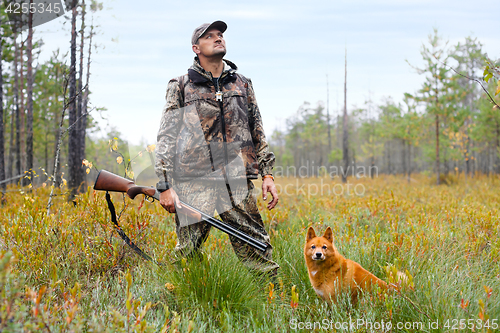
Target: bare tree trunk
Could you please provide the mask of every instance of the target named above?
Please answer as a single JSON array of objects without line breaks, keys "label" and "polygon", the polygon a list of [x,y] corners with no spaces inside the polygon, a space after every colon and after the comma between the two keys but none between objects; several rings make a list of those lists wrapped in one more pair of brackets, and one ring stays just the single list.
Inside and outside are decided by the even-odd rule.
[{"label": "bare tree trunk", "polygon": [[76,0],[73,0],[72,7],[71,33],[70,62],[69,99],[69,136],[68,149],[69,147],[68,156],[68,171],[69,177],[68,184],[70,191],[69,200],[73,200],[78,190],[80,184],[79,181],[79,174],[81,166],[81,161],[78,160],[79,156],[80,146],[79,148],[78,132],[76,124],[77,119],[76,92],[76,40],[77,36],[76,29],[76,19],[77,13],[76,4]]},{"label": "bare tree trunk", "polygon": [[44,167],[47,173],[49,172],[49,154],[48,149],[49,143],[48,141],[49,125],[47,120],[45,120],[45,135],[44,142],[45,140],[44,149],[44,157],[45,165]]},{"label": "bare tree trunk", "polygon": [[[32,184],[34,175],[33,170],[33,84],[32,61],[32,51],[33,47],[32,43],[33,35],[33,15],[34,14],[30,13],[28,23],[29,27],[28,28],[27,53],[27,129],[26,154],[27,152],[26,160],[27,164],[26,167],[28,171],[28,184]],[[33,2],[33,0],[30,0],[30,6]]]},{"label": "bare tree trunk", "polygon": [[[479,166],[478,170],[483,176],[486,172],[485,161],[485,155],[486,155],[484,151],[482,152],[481,153],[480,151],[478,160]],[[487,149],[487,148],[488,147],[484,148]]]},{"label": "bare tree trunk", "polygon": [[[59,125],[62,120],[63,123],[63,119],[59,120],[59,112],[57,108],[56,108],[54,112],[54,121],[55,119],[54,128],[55,137],[54,150],[54,165],[55,163],[56,158],[60,159],[57,155],[57,151],[60,138],[59,139],[60,131],[60,125]],[[50,173],[48,169],[47,171],[48,174],[53,174],[54,178],[54,185],[57,187],[61,186],[60,185],[60,177],[59,173],[56,173],[56,170],[52,169]],[[60,68],[61,67],[57,66],[55,68],[55,79],[58,84],[59,82],[59,74],[64,74],[59,72]],[[58,92],[54,92],[54,100],[58,100]],[[65,95],[64,98],[66,97]]]},{"label": "bare tree trunk", "polygon": [[447,149],[445,145],[444,147],[443,162],[444,168],[444,172],[445,176],[448,176],[449,170],[449,163],[447,155]]},{"label": "bare tree trunk", "polygon": [[476,161],[475,156],[476,158],[476,154],[473,150],[475,145],[475,142],[471,140],[471,149],[472,153],[470,158],[468,159],[472,159],[471,168],[471,174],[470,172],[471,180],[476,174],[476,170],[477,164],[476,166]]},{"label": "bare tree trunk", "polygon": [[13,177],[14,157],[14,153],[15,149],[14,145],[15,125],[15,112],[17,101],[17,41],[17,33],[15,28],[13,28],[13,39],[15,47],[14,60],[14,82],[13,86],[14,108],[11,108],[10,114],[11,114],[10,120],[11,122],[10,136],[9,145],[9,152],[7,168],[7,178],[9,179]]},{"label": "bare tree trunk", "polygon": [[0,187],[3,193],[6,188],[6,183],[2,182],[2,181],[6,179],[5,174],[5,168],[4,149],[5,145],[4,140],[4,123],[3,94],[3,81],[2,58],[2,49],[3,30],[1,27],[2,21],[0,15],[0,28],[2,31],[0,34],[0,180],[1,184]]},{"label": "bare tree trunk", "polygon": [[370,172],[370,176],[373,180],[374,176],[374,175],[372,171],[373,170],[375,169],[374,156],[374,155],[373,153],[371,157],[371,161],[370,165],[371,163]]},{"label": "bare tree trunk", "polygon": [[403,169],[402,172],[403,176],[407,175],[406,155],[406,140],[402,139],[402,157],[401,155],[402,161],[402,165]]},{"label": "bare tree trunk", "polygon": [[317,167],[317,171],[316,172],[318,178],[320,175],[320,167],[324,166],[323,165],[323,162],[322,147],[321,143],[319,143],[317,148],[319,152],[319,159]]},{"label": "bare tree trunk", "polygon": [[495,171],[498,175],[500,172],[499,154],[500,142],[500,126],[498,122],[496,122],[496,131],[495,144],[494,155],[495,167]]},{"label": "bare tree trunk", "polygon": [[[60,140],[60,131],[58,127],[60,122],[62,121],[63,122],[65,120],[59,120],[59,116],[58,112],[55,112],[55,129],[54,127],[55,135],[55,139],[54,158],[54,162],[56,158],[60,159],[60,157],[56,156],[57,154],[58,145]],[[53,169],[52,173],[54,176],[54,183],[56,187],[60,187],[60,174],[55,172],[57,171]]]},{"label": "bare tree trunk", "polygon": [[487,173],[488,155],[489,146],[487,144],[486,149],[486,151],[484,151],[481,153],[480,154],[479,161],[480,159],[480,169],[483,175]]},{"label": "bare tree trunk", "polygon": [[470,141],[471,140],[467,139],[466,148],[466,153],[465,151],[466,156],[465,159],[464,174],[466,175],[466,177],[470,170]]},{"label": "bare tree trunk", "polygon": [[[372,180],[374,178],[373,171],[375,168],[375,162],[374,164],[375,158],[375,149],[373,144],[372,147],[370,172],[370,176]],[[374,138],[375,137],[374,132],[374,123],[373,119],[370,119],[371,127],[371,131],[370,135]],[[370,110],[370,105],[372,104],[369,104],[369,109]],[[370,115],[371,117],[371,112],[369,111]],[[377,173],[378,175],[378,172]]]},{"label": "bare tree trunk", "polygon": [[[82,0],[81,9],[82,10],[81,15],[82,18],[80,34],[81,34],[80,53],[80,62],[79,77],[78,88],[79,92],[78,103],[78,125],[79,145],[80,149],[79,154],[79,160],[82,161],[85,159],[85,147],[87,118],[86,111],[86,100],[84,106],[83,95],[83,73],[84,51],[84,40],[85,18],[85,0]],[[80,181],[84,184],[83,188],[86,189],[85,178],[85,168],[79,167],[80,174]],[[88,76],[87,78],[87,84],[88,82]],[[90,57],[90,50],[89,55]]]},{"label": "bare tree trunk", "polygon": [[411,173],[412,169],[411,162],[411,147],[412,147],[410,143],[408,145],[408,165],[407,180],[409,184],[411,180]]},{"label": "bare tree trunk", "polygon": [[[14,108],[11,108],[10,117],[11,127],[10,132],[9,149],[9,153],[7,169],[7,178],[11,179],[14,175],[13,173],[14,159],[14,155],[15,149],[14,145],[15,129],[15,106],[14,104]],[[15,98],[15,93],[14,96]]]},{"label": "bare tree trunk", "polygon": [[58,130],[58,136],[57,134],[58,139],[56,142],[56,146],[53,172],[52,181],[51,191],[49,197],[47,208],[46,216],[50,216],[50,209],[52,205],[52,199],[54,195],[54,190],[57,186],[55,185],[58,184],[57,175],[59,172],[58,165],[59,167],[60,152],[62,141],[63,129],[62,131],[67,104],[66,99],[68,83],[68,78],[64,78],[64,96],[63,109],[61,115],[61,120],[59,124]]},{"label": "bare tree trunk", "polygon": [[470,158],[468,156],[468,151],[467,154],[464,162],[465,162],[464,168],[465,184],[466,185],[467,185],[468,169],[469,163],[468,163]]},{"label": "bare tree trunk", "polygon": [[434,91],[435,91],[436,115],[435,124],[436,127],[435,129],[436,139],[436,167],[437,181],[437,185],[440,185],[440,169],[439,148],[439,116],[437,112],[438,104],[439,106],[438,91],[438,81],[437,83],[438,78],[436,76],[436,80],[435,84],[436,84]]},{"label": "bare tree trunk", "polygon": [[331,126],[330,122],[329,103],[329,89],[328,74],[326,75],[327,83],[327,117],[328,135],[328,146],[327,163],[329,166],[329,161],[328,156],[331,152],[332,151],[331,142]]},{"label": "bare tree trunk", "polygon": [[487,163],[486,167],[487,171],[487,175],[490,176],[492,172],[493,161],[492,154],[492,147],[491,142],[488,143],[487,156],[486,163]]},{"label": "bare tree trunk", "polygon": [[436,128],[436,165],[437,181],[437,185],[440,185],[440,170],[439,151],[439,116],[436,114],[435,124]]},{"label": "bare tree trunk", "polygon": [[473,176],[473,172],[474,164],[472,158],[474,154],[472,150],[473,148],[473,143],[474,143],[472,139],[469,139],[470,148],[468,151],[469,155],[467,157],[468,175],[471,180]]},{"label": "bare tree trunk", "polygon": [[352,164],[353,168],[352,173],[351,173],[353,177],[355,177],[357,176],[357,172],[355,171],[357,171],[356,156],[356,150],[354,149],[352,149],[352,156],[353,154],[352,160]]},{"label": "bare tree trunk", "polygon": [[336,134],[337,148],[340,149],[342,148],[341,143],[342,145],[342,141],[340,135],[340,108],[337,104],[338,109],[337,107],[338,114],[337,112],[336,130]]},{"label": "bare tree trunk", "polygon": [[347,104],[346,100],[347,92],[347,83],[346,85],[347,77],[347,50],[345,50],[345,70],[344,93],[344,103],[343,126],[343,155],[344,169],[342,173],[342,182],[345,183],[347,182],[347,174],[349,165],[348,156],[348,127]]},{"label": "bare tree trunk", "polygon": [[[25,134],[25,105],[23,87],[24,89],[24,57],[23,53],[25,45],[22,40],[20,51],[20,92],[19,90],[20,96],[20,109],[19,107],[20,113],[20,157],[19,155],[20,163],[20,173],[26,171],[26,152],[25,147],[26,149]],[[21,178],[21,182],[23,186],[27,184],[25,178]]]},{"label": "bare tree trunk", "polygon": [[[81,150],[82,146],[82,125],[81,121],[82,111],[82,100],[83,96],[82,93],[83,71],[83,63],[84,41],[84,19],[83,4],[81,5],[82,11],[81,27],[79,32],[81,40],[80,44],[79,53],[79,68],[77,84],[78,97],[77,100],[77,111],[76,115],[77,123],[76,128],[78,139],[78,160],[83,160],[83,155]],[[78,170],[78,177],[80,180],[83,179],[83,174],[84,170],[80,167]],[[83,140],[85,139],[83,135]]]},{"label": "bare tree trunk", "polygon": [[391,155],[391,142],[389,139],[386,144],[388,168],[388,174],[392,174],[392,170]]},{"label": "bare tree trunk", "polygon": [[[19,73],[18,71],[19,67],[18,63],[19,51],[19,46],[17,40],[18,35],[16,32],[15,45],[14,68],[14,99],[16,115],[15,116],[16,120],[15,121],[15,176],[21,175],[21,144],[20,140],[21,124],[21,112],[19,102]],[[21,179],[21,185],[22,183],[22,177]]]}]

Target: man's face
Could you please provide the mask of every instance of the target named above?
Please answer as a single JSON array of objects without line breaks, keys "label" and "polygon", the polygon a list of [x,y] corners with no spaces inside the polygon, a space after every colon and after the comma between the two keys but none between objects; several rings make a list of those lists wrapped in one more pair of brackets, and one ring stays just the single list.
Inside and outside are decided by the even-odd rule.
[{"label": "man's face", "polygon": [[223,57],[226,53],[226,48],[225,41],[223,37],[223,33],[217,29],[214,28],[207,31],[198,39],[198,43],[193,46],[193,51],[199,56],[203,56],[208,58],[216,56]]}]

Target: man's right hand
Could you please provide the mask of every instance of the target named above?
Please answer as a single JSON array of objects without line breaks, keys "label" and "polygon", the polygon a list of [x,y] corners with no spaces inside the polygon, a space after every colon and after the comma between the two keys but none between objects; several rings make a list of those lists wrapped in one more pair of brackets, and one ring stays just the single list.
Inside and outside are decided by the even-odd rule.
[{"label": "man's right hand", "polygon": [[166,210],[171,213],[175,213],[176,211],[176,207],[181,208],[182,208],[180,201],[175,191],[171,187],[171,189],[165,191],[160,194],[160,203],[162,207]]}]

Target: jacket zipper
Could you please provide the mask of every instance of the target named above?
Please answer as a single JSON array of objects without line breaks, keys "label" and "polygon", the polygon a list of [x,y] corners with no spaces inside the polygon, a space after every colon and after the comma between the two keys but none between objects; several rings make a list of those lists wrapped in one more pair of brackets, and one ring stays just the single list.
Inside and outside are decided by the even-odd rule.
[{"label": "jacket zipper", "polygon": [[[220,89],[220,78],[217,82],[216,100],[217,100],[219,105],[221,117],[221,123],[223,140],[224,152],[224,160],[225,164],[224,169],[229,164],[228,159],[227,144],[226,131],[226,127],[223,109],[223,106],[222,93]],[[226,181],[227,183],[227,178]]]},{"label": "jacket zipper", "polygon": [[217,81],[216,101],[218,101],[220,110],[221,118],[221,123],[223,139],[223,145],[225,164],[222,170],[223,175],[225,180],[226,186],[232,206],[232,207],[236,208],[236,204],[233,197],[229,182],[229,178],[227,172],[227,167],[229,163],[228,160],[227,144],[226,131],[226,127],[223,109],[223,104],[222,93],[220,89],[220,77]]}]

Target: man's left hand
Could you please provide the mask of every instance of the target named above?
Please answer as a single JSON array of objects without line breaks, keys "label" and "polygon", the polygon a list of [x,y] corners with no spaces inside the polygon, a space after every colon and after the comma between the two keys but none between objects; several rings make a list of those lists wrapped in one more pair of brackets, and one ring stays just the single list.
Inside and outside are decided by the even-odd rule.
[{"label": "man's left hand", "polygon": [[278,202],[279,198],[278,199],[278,194],[274,182],[271,178],[267,177],[263,179],[262,185],[262,189],[263,199],[266,200],[267,198],[267,194],[269,193],[272,195],[273,199],[268,203],[267,208],[270,210],[274,208]]}]

